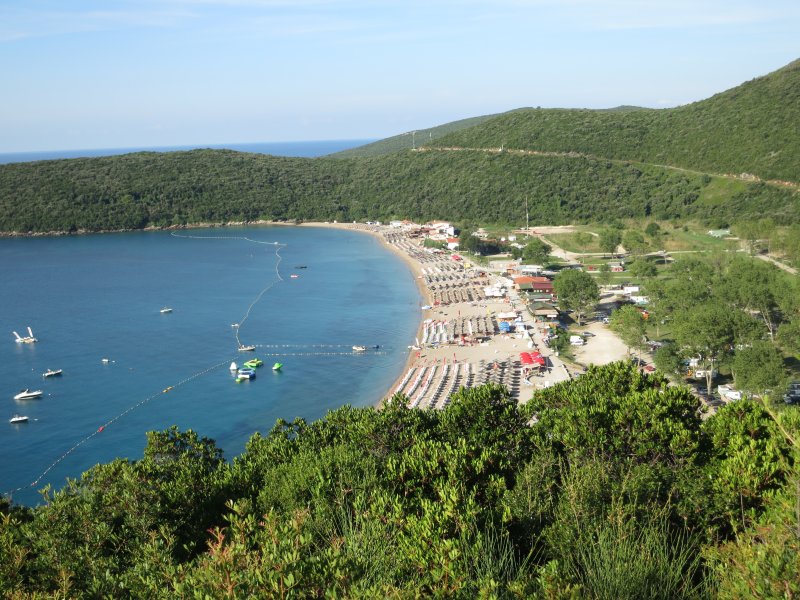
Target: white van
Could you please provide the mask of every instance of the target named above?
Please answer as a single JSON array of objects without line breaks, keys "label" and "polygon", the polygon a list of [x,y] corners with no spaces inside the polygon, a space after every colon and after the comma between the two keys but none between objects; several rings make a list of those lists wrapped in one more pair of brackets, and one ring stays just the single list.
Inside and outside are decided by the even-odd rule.
[{"label": "white van", "polygon": [[580,336],[579,336],[574,335],[570,336],[570,345],[575,346],[583,346],[585,342],[583,338]]}]

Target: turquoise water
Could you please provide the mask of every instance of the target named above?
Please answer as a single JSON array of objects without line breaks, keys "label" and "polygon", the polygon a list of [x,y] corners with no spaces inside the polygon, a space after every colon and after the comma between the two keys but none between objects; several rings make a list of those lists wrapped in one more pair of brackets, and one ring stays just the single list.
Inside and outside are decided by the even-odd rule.
[{"label": "turquoise water", "polygon": [[[66,453],[36,485],[62,487],[66,477],[77,477],[92,465],[119,457],[139,458],[146,441],[145,432],[175,425],[214,439],[229,459],[240,452],[254,431],[268,432],[278,418],[318,418],[342,404],[369,405],[381,397],[400,374],[420,316],[421,301],[412,275],[402,262],[368,234],[324,228],[256,227],[191,230],[181,234],[196,236],[238,236],[269,244],[237,239],[182,239],[163,231],[82,236],[0,239],[0,320],[6,341],[0,347],[0,493],[28,486],[12,495],[15,502],[33,504],[39,496],[29,485]],[[266,361],[255,380],[236,384],[228,369],[232,359],[239,363],[255,355]],[[14,401],[12,397],[24,387],[45,392],[39,400]],[[261,345],[255,353],[237,353],[234,323],[238,323],[242,343]],[[39,343],[15,344],[12,330],[23,334],[30,324]],[[30,416],[29,424],[13,425],[6,422],[15,412]],[[49,368],[64,370],[63,377],[44,379],[41,374]],[[352,345],[381,346],[361,354],[352,353]],[[268,368],[277,360],[285,365],[279,374]],[[159,313],[165,305],[174,309],[169,315]]]}]

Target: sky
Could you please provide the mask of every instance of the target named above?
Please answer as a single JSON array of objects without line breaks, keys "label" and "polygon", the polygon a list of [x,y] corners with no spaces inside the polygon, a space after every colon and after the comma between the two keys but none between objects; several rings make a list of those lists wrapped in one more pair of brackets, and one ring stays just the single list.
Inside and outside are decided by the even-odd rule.
[{"label": "sky", "polygon": [[526,106],[604,108],[625,105],[665,108],[697,101],[775,70],[800,57],[800,1],[791,0],[0,0],[0,152],[317,140],[375,139],[475,116],[492,114]]}]

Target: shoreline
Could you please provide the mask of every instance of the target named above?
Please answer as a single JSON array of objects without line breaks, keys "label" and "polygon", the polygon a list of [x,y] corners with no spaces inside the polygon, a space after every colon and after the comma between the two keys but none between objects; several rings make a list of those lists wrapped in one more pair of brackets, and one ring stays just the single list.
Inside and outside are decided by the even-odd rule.
[{"label": "shoreline", "polygon": [[[35,233],[0,233],[0,237],[37,237],[144,231],[177,231],[181,230],[268,226],[329,228],[360,232],[373,236],[382,246],[401,259],[416,282],[418,293],[426,309],[421,311],[414,345],[409,348],[402,370],[383,393],[366,404],[378,409],[397,391],[408,398],[408,408],[443,409],[457,390],[492,383],[505,386],[518,403],[526,403],[537,390],[571,378],[572,374],[557,353],[547,346],[548,324],[531,315],[502,268],[477,269],[462,257],[429,253],[406,232],[388,227],[362,223],[271,221],[259,220],[245,222],[205,223],[126,230]],[[532,370],[520,362],[525,350],[538,353],[545,359],[545,368]],[[501,286],[502,294],[490,293],[492,286]]]},{"label": "shoreline", "polygon": [[[287,225],[302,227],[314,227],[340,229],[364,233],[370,235],[378,241],[382,247],[401,259],[411,272],[424,305],[432,305],[433,303],[430,291],[423,281],[422,267],[420,263],[394,245],[387,243],[381,232],[371,228],[352,226],[355,224],[343,223],[306,222],[296,225],[287,223]],[[414,364],[414,350],[409,350],[401,372],[391,385],[388,390],[372,403],[374,407],[381,408],[386,400],[392,397],[393,390],[397,389],[404,375]],[[415,334],[416,340],[421,337],[424,326],[424,315],[421,314]]]}]

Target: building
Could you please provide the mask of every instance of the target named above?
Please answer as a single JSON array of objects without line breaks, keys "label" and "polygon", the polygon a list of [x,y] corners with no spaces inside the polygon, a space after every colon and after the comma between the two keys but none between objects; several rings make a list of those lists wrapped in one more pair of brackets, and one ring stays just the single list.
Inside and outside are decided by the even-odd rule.
[{"label": "building", "polygon": [[520,276],[513,279],[513,283],[518,291],[525,291],[542,294],[554,294],[553,282],[545,276]]},{"label": "building", "polygon": [[446,239],[446,241],[448,250],[455,250],[459,248],[459,238],[455,237],[450,237]]}]

